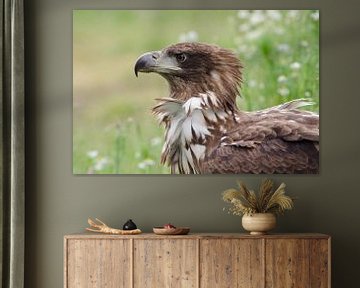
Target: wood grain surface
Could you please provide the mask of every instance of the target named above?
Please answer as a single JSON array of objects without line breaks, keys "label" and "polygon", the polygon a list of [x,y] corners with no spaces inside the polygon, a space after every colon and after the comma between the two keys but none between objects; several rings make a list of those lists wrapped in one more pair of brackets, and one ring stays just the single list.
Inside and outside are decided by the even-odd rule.
[{"label": "wood grain surface", "polygon": [[91,240],[72,240],[67,243],[67,279],[65,279],[65,287],[78,288],[127,288],[131,287],[131,269],[130,240]]},{"label": "wood grain surface", "polygon": [[212,238],[219,239],[243,239],[241,238],[250,239],[311,239],[329,239],[331,236],[323,234],[317,233],[300,233],[276,234],[274,233],[262,235],[251,235],[248,233],[190,233],[187,235],[157,235],[153,233],[144,233],[137,235],[112,235],[108,234],[96,233],[85,232],[83,233],[65,235],[64,238],[67,239],[169,239],[170,236],[172,240],[176,238],[181,239],[207,239]]},{"label": "wood grain surface", "polygon": [[180,288],[184,287],[193,288],[197,287],[197,269],[196,265],[197,253],[197,241],[192,239],[168,239],[134,240],[134,271],[137,271],[134,275],[134,288],[144,288],[167,287]]},{"label": "wood grain surface", "polygon": [[272,239],[266,239],[266,253],[265,255],[266,259],[265,263],[266,269],[265,287],[285,288],[289,287],[296,288],[296,287],[300,288],[309,287],[310,279],[310,251],[309,249],[311,240],[299,239],[290,239],[286,240],[282,239],[278,240]]},{"label": "wood grain surface", "polygon": [[319,288],[328,288],[327,284],[331,282],[330,275],[331,268],[330,265],[331,260],[330,257],[330,240],[328,241],[324,239],[313,239],[310,243],[310,287]]},{"label": "wood grain surface", "polygon": [[262,273],[264,265],[262,256],[263,254],[262,239],[206,239],[201,241],[200,254],[200,287],[227,288],[241,287],[258,288],[263,286],[263,277]]},{"label": "wood grain surface", "polygon": [[246,234],[208,234],[204,233],[181,236],[170,236],[147,234],[129,236],[81,234],[65,236],[64,247],[64,288],[71,288],[178,288],[296,288],[331,288],[331,256],[330,237],[322,234],[274,234],[258,236],[250,236]]}]

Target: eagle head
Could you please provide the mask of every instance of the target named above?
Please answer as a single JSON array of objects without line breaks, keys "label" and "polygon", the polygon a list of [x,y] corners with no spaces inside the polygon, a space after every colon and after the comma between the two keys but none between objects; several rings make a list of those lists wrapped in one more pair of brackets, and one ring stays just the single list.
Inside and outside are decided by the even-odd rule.
[{"label": "eagle head", "polygon": [[167,47],[160,51],[147,52],[138,58],[135,65],[135,73],[137,77],[139,72],[143,72],[147,73],[152,72],[158,73],[168,81],[170,88],[170,96],[176,99],[185,101],[196,95],[212,92],[220,97],[219,101],[228,109],[233,110],[236,108],[235,100],[242,80],[242,66],[237,56],[231,50],[222,48],[218,46],[200,43],[179,43]]}]

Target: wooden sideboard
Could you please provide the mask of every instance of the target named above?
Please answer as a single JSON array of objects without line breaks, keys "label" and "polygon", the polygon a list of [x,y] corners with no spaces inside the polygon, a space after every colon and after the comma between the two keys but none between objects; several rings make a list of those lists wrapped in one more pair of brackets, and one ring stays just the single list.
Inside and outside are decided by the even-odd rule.
[{"label": "wooden sideboard", "polygon": [[238,287],[245,288],[327,288],[331,286],[330,265],[330,237],[322,234],[274,234],[262,236],[252,236],[245,234],[191,234],[184,236],[160,236],[153,234],[144,234],[133,236],[121,236],[90,234],[65,235],[64,244],[64,288],[71,288],[176,288],[234,288]]}]

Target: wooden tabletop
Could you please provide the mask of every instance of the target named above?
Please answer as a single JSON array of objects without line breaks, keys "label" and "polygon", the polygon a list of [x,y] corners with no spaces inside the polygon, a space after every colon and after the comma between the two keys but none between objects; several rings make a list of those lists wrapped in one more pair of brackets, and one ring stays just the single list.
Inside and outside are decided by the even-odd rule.
[{"label": "wooden tabletop", "polygon": [[83,232],[85,233],[78,233],[66,235],[63,237],[66,239],[131,239],[161,239],[165,238],[167,239],[171,238],[180,239],[196,239],[211,238],[234,239],[249,238],[266,239],[270,239],[272,238],[279,239],[328,239],[331,237],[329,235],[317,233],[293,233],[279,234],[275,233],[263,235],[252,235],[245,233],[190,233],[187,235],[157,235],[153,233],[144,233],[136,235],[113,235],[97,233]]}]

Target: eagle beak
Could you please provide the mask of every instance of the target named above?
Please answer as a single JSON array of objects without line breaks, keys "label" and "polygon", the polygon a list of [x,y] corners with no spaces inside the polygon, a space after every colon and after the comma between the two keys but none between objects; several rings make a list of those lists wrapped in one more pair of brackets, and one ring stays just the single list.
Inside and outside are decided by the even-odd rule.
[{"label": "eagle beak", "polygon": [[136,77],[138,77],[138,72],[144,72],[148,73],[151,72],[155,72],[158,65],[158,60],[160,56],[160,52],[159,51],[155,51],[153,52],[149,52],[142,55],[137,59],[134,69]]},{"label": "eagle beak", "polygon": [[176,73],[182,70],[178,65],[174,57],[169,57],[166,52],[158,51],[150,52],[141,55],[137,60],[134,69],[136,77],[138,76],[138,72],[143,72],[147,73],[152,72],[156,72],[162,75]]}]

